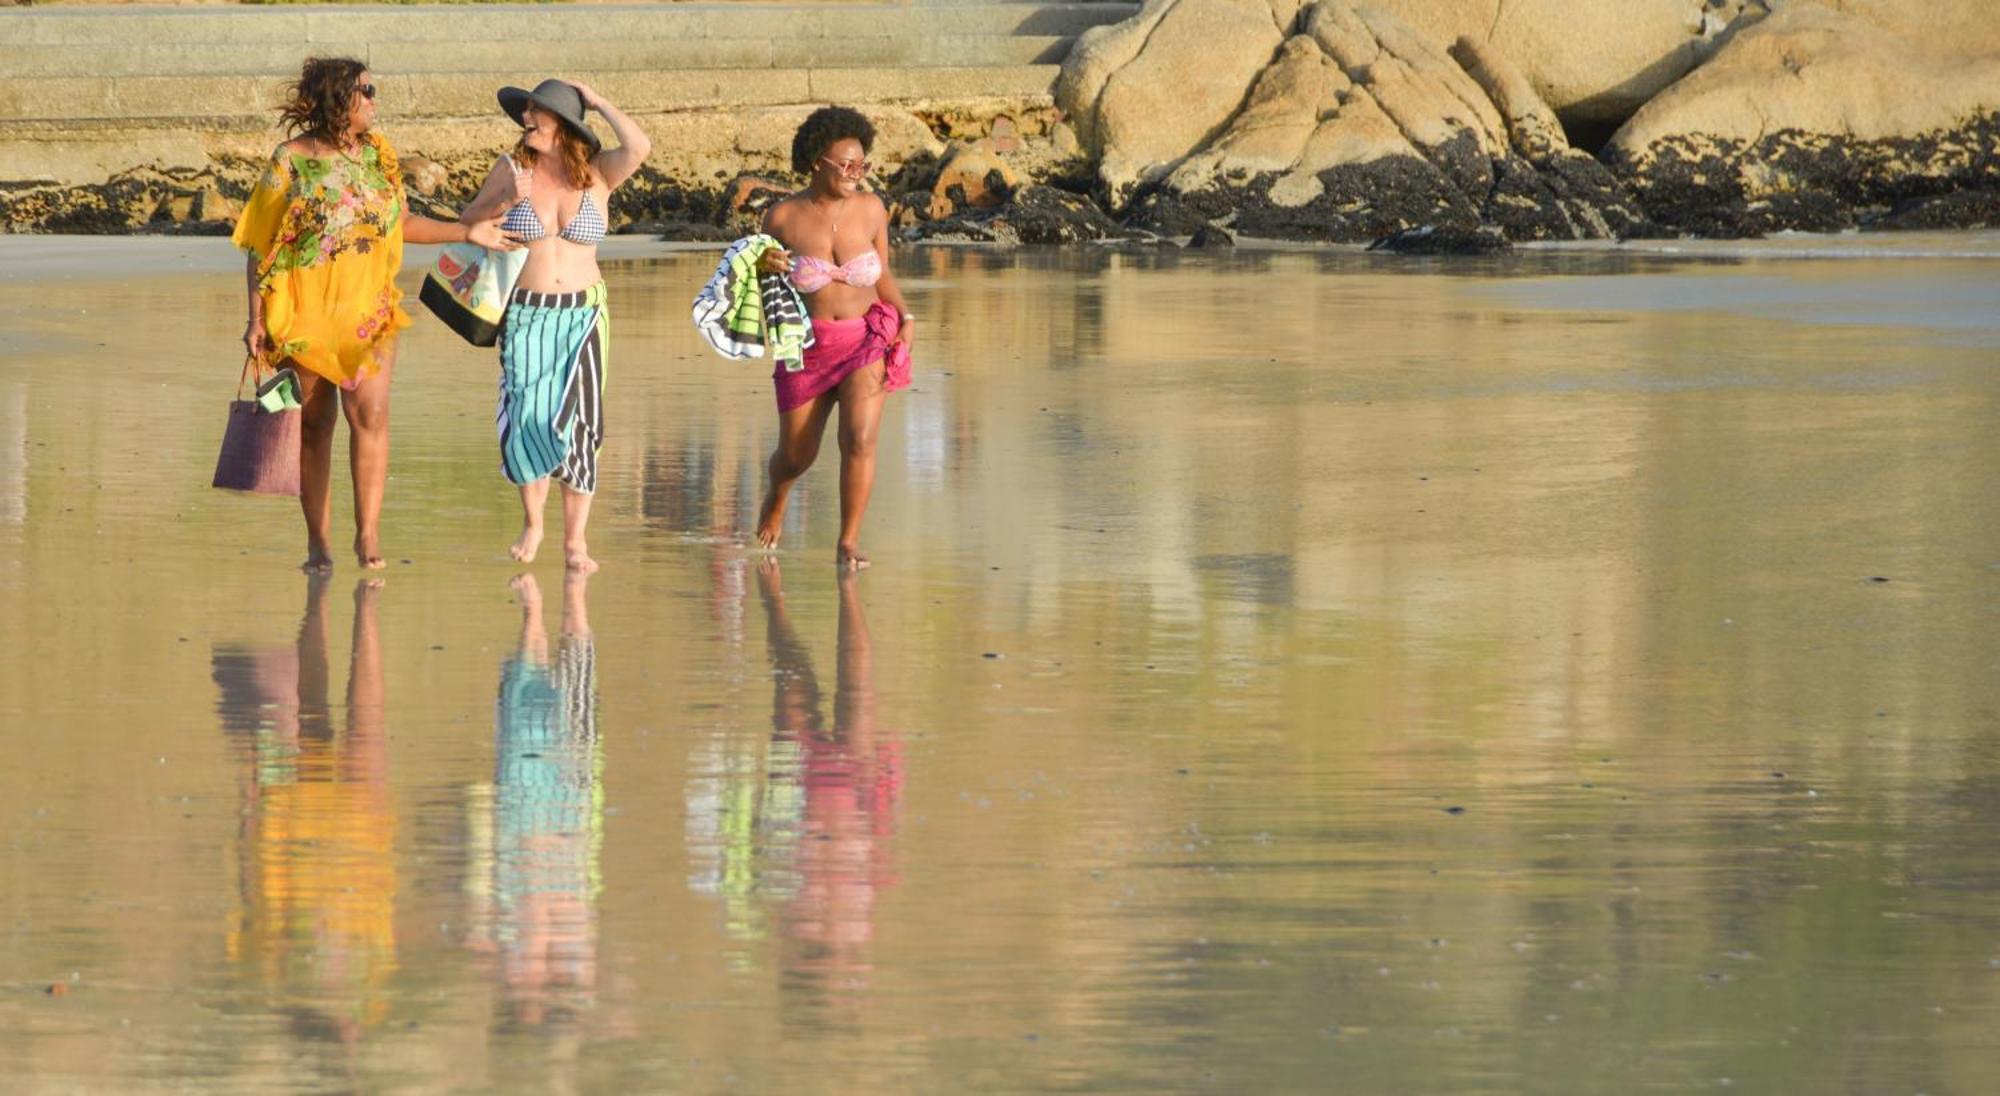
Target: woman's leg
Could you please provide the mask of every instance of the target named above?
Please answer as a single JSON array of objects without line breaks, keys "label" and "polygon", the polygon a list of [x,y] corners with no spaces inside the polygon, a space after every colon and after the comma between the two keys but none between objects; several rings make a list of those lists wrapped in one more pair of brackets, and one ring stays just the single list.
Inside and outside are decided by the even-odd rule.
[{"label": "woman's leg", "polygon": [[384,681],[384,660],[377,618],[377,604],[385,580],[377,576],[360,579],[353,592],[355,614],[352,627],[349,686],[347,696],[347,742],[340,759],[340,780],[387,788],[388,758],[386,746],[386,693]]},{"label": "woman's leg", "polygon": [[360,382],[356,388],[342,393],[342,404],[350,431],[350,469],[353,482],[356,529],[354,547],[360,567],[378,570],[386,565],[379,548],[379,520],[386,481],[389,453],[389,391],[397,350],[395,338],[384,339],[376,350],[380,370]]},{"label": "woman's leg", "polygon": [[535,559],[543,534],[543,514],[550,481],[546,476],[519,487],[523,511],[523,525],[521,534],[509,551],[510,557],[521,562],[531,562]]},{"label": "woman's leg", "polygon": [[835,395],[829,391],[810,403],[779,414],[779,441],[768,462],[769,487],[760,509],[756,538],[761,547],[773,548],[778,539],[789,494],[794,484],[813,464],[821,444],[824,429],[834,405]]},{"label": "woman's leg", "polygon": [[600,567],[588,554],[586,530],[593,494],[576,490],[565,483],[562,492],[565,527],[565,539],[564,544],[567,569],[578,574],[590,574]]},{"label": "woman's leg", "polygon": [[878,362],[851,373],[838,387],[840,411],[838,441],[842,457],[840,488],[841,526],[835,561],[843,569],[860,570],[871,565],[858,549],[859,530],[872,492],[879,421],[886,394],[884,387],[885,364]]},{"label": "woman's leg", "polygon": [[308,555],[301,569],[309,573],[327,573],[334,567],[328,540],[330,517],[331,450],[338,419],[338,397],[335,385],[306,369],[295,367],[300,389],[301,410],[300,499],[308,537]]}]

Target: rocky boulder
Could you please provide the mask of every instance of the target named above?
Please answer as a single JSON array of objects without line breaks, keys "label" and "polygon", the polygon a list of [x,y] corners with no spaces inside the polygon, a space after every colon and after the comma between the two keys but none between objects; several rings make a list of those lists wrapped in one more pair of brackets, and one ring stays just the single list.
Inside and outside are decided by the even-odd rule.
[{"label": "rocky boulder", "polygon": [[407,191],[426,198],[436,197],[450,182],[450,172],[442,165],[422,155],[404,155],[399,158],[399,166]]},{"label": "rocky boulder", "polygon": [[1006,204],[989,208],[967,208],[941,220],[918,222],[902,232],[905,240],[918,240],[1038,245],[1068,244],[1128,237],[1132,234],[1118,225],[1088,197],[1045,185],[1029,184],[1014,190]]},{"label": "rocky boulder", "polygon": [[761,224],[764,213],[773,205],[790,195],[796,188],[782,180],[754,174],[743,174],[735,177],[724,186],[716,210],[719,224],[734,224],[747,232],[756,231]]},{"label": "rocky boulder", "polygon": [[[1116,153],[1106,183],[1120,202],[1135,180],[1144,181],[1155,165],[1183,156],[1227,117],[1282,39],[1301,31],[1300,14],[1316,6],[1295,0],[1151,0],[1126,22],[1087,31],[1065,64],[1056,88],[1057,103],[1074,117],[1085,148],[1095,159]],[[1373,0],[1365,9],[1377,23],[1394,22],[1426,42],[1447,43],[1467,38],[1510,59],[1533,91],[1571,130],[1592,134],[1591,148],[1648,99],[1707,60],[1737,25],[1763,15],[1771,0]],[[1256,16],[1267,7],[1272,30],[1266,31]],[[1982,4],[1987,0],[1936,0],[1944,4]],[[1896,0],[1849,0],[1886,6]]]},{"label": "rocky boulder", "polygon": [[1426,225],[1397,232],[1369,244],[1368,250],[1411,256],[1458,256],[1495,254],[1512,250],[1512,243],[1498,231],[1486,227],[1470,231]]},{"label": "rocky boulder", "polygon": [[114,234],[151,233],[226,235],[231,231],[255,170],[245,164],[233,175],[214,170],[138,168],[119,173],[103,183],[80,186],[21,183],[0,188],[0,231],[30,233]]},{"label": "rocky boulder", "polygon": [[1246,89],[1267,66],[1286,33],[1289,17],[1274,9],[1274,0],[1150,0],[1139,14],[1124,22],[1085,31],[1065,63],[1055,88],[1056,103],[1069,114],[1085,149],[1097,163],[1106,194],[1113,207],[1122,206],[1142,184],[1158,179],[1182,158],[1208,142],[1239,108]]},{"label": "rocky boulder", "polygon": [[1183,157],[1131,211],[1132,224],[1163,234],[1183,236],[1202,223],[1220,220],[1242,234],[1311,240],[1367,241],[1424,224],[1467,233],[1488,222],[1516,239],[1572,239],[1630,235],[1648,227],[1616,180],[1592,158],[1570,147],[1554,113],[1506,58],[1474,41],[1460,40],[1457,56],[1375,5],[1319,0],[1296,15],[1299,32],[1286,39],[1248,88],[1241,106],[1203,147]]},{"label": "rocky boulder", "polygon": [[2000,186],[2000,55],[1970,56],[1889,33],[1861,17],[1802,3],[1789,6],[1737,34],[1710,62],[1645,105],[1614,136],[1603,154],[1653,218],[1675,228],[1706,235],[1751,235],[1779,229],[1838,230],[1872,218],[1879,209],[1913,198]]},{"label": "rocky boulder", "polygon": [[940,164],[937,177],[931,188],[933,197],[949,204],[951,210],[996,208],[1006,203],[1021,184],[1020,176],[1000,153],[991,139],[979,142],[953,146]]},{"label": "rocky boulder", "polygon": [[1741,17],[1762,15],[1764,0],[1373,0],[1372,5],[1432,40],[1449,43],[1466,37],[1510,59],[1535,91],[1573,130],[1603,135],[1659,91],[1703,63]]}]

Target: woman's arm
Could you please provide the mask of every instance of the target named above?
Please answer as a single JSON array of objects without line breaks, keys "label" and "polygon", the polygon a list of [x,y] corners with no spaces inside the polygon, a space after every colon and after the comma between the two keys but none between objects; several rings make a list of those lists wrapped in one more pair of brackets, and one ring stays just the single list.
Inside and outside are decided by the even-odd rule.
[{"label": "woman's arm", "polygon": [[760,274],[790,274],[792,267],[792,257],[784,245],[783,233],[785,201],[778,201],[767,208],[762,220],[761,233],[777,238],[779,246],[766,249],[759,257],[758,270]]},{"label": "woman's arm", "polygon": [[258,284],[259,258],[255,252],[248,252],[246,256],[246,282],[248,315],[243,339],[247,354],[256,355],[264,351],[266,340],[263,312],[263,303]]},{"label": "woman's arm", "polygon": [[882,272],[876,284],[878,297],[897,311],[901,320],[895,341],[907,344],[911,341],[913,316],[907,308],[899,287],[891,271],[889,233],[889,221],[886,208],[879,198],[871,195],[879,219],[874,246],[881,260]]},{"label": "woman's arm", "polygon": [[448,222],[411,214],[404,219],[402,231],[406,242],[421,244],[470,242],[492,250],[511,251],[524,246],[518,239],[500,231],[499,224],[502,218],[498,215],[474,222],[466,221]]},{"label": "woman's arm", "polygon": [[495,215],[501,215],[517,201],[514,174],[507,160],[504,158],[496,161],[473,200],[460,211],[460,221],[465,222],[475,222],[487,219]]},{"label": "woman's arm", "polygon": [[579,92],[586,108],[598,111],[612,129],[619,143],[618,147],[600,151],[591,162],[609,190],[615,189],[637,172],[651,152],[651,141],[642,129],[620,110],[585,84],[569,81]]}]

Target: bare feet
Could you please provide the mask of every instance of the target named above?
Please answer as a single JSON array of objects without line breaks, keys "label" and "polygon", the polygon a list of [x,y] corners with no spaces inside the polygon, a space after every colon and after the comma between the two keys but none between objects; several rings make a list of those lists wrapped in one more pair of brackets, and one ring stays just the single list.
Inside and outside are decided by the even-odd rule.
[{"label": "bare feet", "polygon": [[357,535],[353,546],[359,566],[365,570],[380,570],[386,566],[386,562],[380,554],[375,536]]},{"label": "bare feet", "polygon": [[540,524],[525,524],[518,539],[509,549],[509,556],[516,561],[525,563],[534,561],[543,535],[543,530]]},{"label": "bare feet", "polygon": [[509,582],[509,587],[513,590],[524,607],[531,605],[539,606],[541,598],[538,583],[532,574],[524,572],[513,577]]},{"label": "bare feet", "polygon": [[782,492],[774,483],[767,491],[760,508],[758,523],[755,534],[758,545],[765,549],[774,549],[779,538],[789,490]]},{"label": "bare feet", "polygon": [[575,574],[586,575],[596,572],[600,566],[588,553],[587,545],[582,542],[566,543],[565,552],[568,570]]},{"label": "bare feet", "polygon": [[857,546],[853,544],[842,544],[837,547],[836,556],[836,565],[843,571],[853,572],[870,568],[871,562],[860,553]]},{"label": "bare feet", "polygon": [[309,575],[328,575],[334,570],[334,561],[328,548],[322,544],[309,546],[309,555],[300,566],[301,571]]}]

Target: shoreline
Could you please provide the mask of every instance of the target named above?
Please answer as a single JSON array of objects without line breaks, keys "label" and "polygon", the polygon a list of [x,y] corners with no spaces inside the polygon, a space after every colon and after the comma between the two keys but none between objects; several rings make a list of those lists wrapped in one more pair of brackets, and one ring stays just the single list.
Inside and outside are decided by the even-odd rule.
[{"label": "shoreline", "polygon": [[[1625,255],[1672,261],[1772,260],[1793,261],[1875,259],[2000,261],[2000,229],[1912,233],[1778,234],[1758,240],[1716,240],[1704,239],[1560,241],[1516,244],[1516,256]],[[241,254],[221,236],[0,235],[0,284],[85,280],[95,281],[241,272]],[[723,251],[727,243],[672,241],[634,235],[609,237],[600,247],[600,260],[610,265],[680,254]],[[1366,254],[1366,245],[1312,243],[1239,237],[1235,252],[1324,254],[1354,256]],[[1171,244],[1135,245],[1127,241],[1104,241],[1080,245],[1054,245],[1120,252],[1226,255],[1231,252],[1179,248]],[[1381,255],[1378,261],[1392,268],[1418,263],[1460,265],[1469,261],[1490,265],[1491,257],[1416,257]],[[903,246],[1013,251],[1021,245],[947,241],[916,241]],[[410,245],[405,252],[404,272],[426,269],[436,253],[437,245]]]}]

